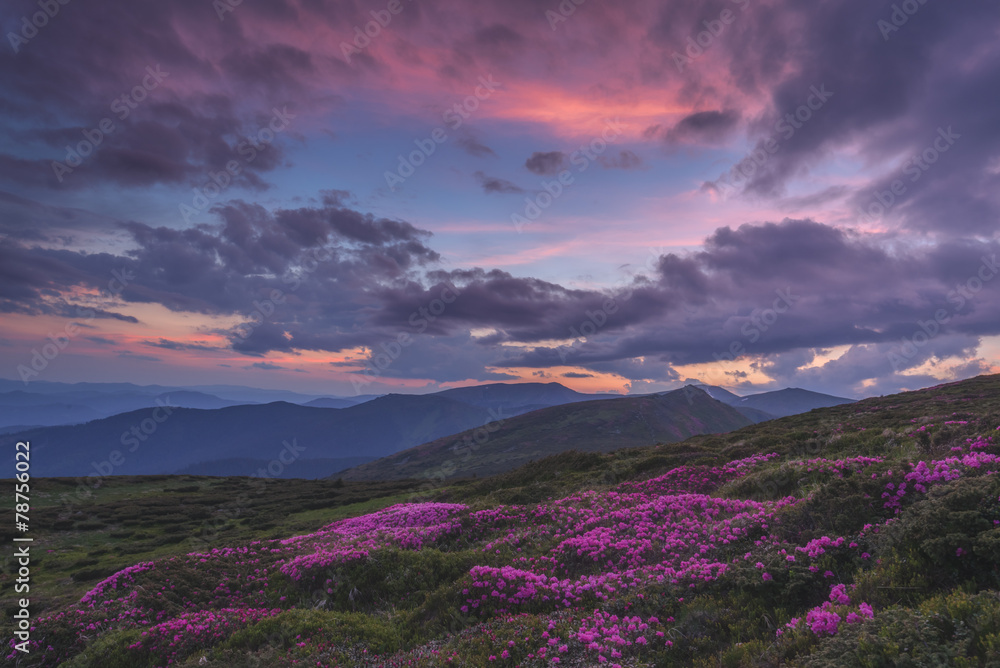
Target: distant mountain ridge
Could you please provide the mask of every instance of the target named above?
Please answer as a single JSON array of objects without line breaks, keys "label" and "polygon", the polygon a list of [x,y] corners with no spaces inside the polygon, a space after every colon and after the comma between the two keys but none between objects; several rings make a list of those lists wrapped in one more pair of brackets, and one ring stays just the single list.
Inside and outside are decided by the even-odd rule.
[{"label": "distant mountain ridge", "polygon": [[753,410],[773,417],[784,417],[804,413],[817,408],[830,407],[855,402],[855,400],[811,391],[798,388],[786,388],[782,390],[760,393],[741,397],[727,390],[715,386],[699,385],[698,387],[709,393],[713,397],[738,409],[748,409],[747,414],[749,418]]},{"label": "distant mountain ridge", "polygon": [[444,437],[352,469],[337,475],[347,480],[378,480],[428,477],[441,470],[448,476],[490,475],[513,469],[530,461],[568,450],[607,452],[622,448],[676,442],[697,434],[722,433],[750,425],[752,421],[732,407],[714,399],[702,390],[690,387],[666,393],[579,402],[546,408],[497,421],[482,428]]},{"label": "distant mountain ridge", "polygon": [[498,383],[445,390],[433,394],[472,405],[495,410],[504,410],[510,413],[520,414],[538,409],[571,403],[616,398],[624,395],[612,394],[591,394],[581,393],[555,382],[545,383],[531,382],[527,383]]},{"label": "distant mountain ridge", "polygon": [[740,401],[743,397],[723,388],[716,386],[701,384],[696,384],[695,387],[704,391],[712,397],[727,404],[731,405],[735,402]]},{"label": "distant mountain ridge", "polygon": [[[587,410],[599,414],[606,410],[602,402],[670,396],[675,392],[628,396],[580,393],[557,383],[499,383],[450,389],[422,395],[362,395],[352,398],[295,396],[306,404],[283,402],[246,404],[194,390],[153,385],[31,383],[31,391],[10,388],[16,381],[0,381],[0,444],[32,439],[36,452],[48,452],[33,469],[37,475],[83,475],[110,468],[114,474],[168,474],[181,471],[244,475],[244,461],[270,461],[285,440],[298,437],[308,441],[306,459],[316,460],[315,466],[298,467],[300,477],[318,477],[340,462],[344,468],[455,435],[490,423],[539,412],[543,415],[530,418],[534,432],[545,432],[543,421],[559,414],[545,411],[561,406],[576,405],[572,425],[589,424]],[[680,392],[700,394],[733,408],[746,421],[757,423],[851,400],[793,388],[743,397],[716,386],[688,387]],[[168,404],[173,412],[164,425],[156,424],[154,434],[140,434],[142,447],[131,450],[138,438],[127,434],[150,417],[154,406]],[[229,386],[203,386],[207,389],[226,390],[229,397],[266,396],[269,391]],[[638,444],[644,440],[623,438],[600,429],[579,435],[585,441],[604,433],[611,445],[625,441]],[[661,414],[652,432],[665,439],[672,438]],[[103,465],[115,451],[122,453],[124,463]],[[618,417],[609,419],[625,425],[628,421]]]},{"label": "distant mountain ridge", "polygon": [[[20,440],[31,440],[32,474],[38,476],[83,476],[108,470],[111,474],[169,474],[218,461],[247,459],[270,461],[278,457],[290,442],[304,449],[297,457],[303,460],[355,457],[378,458],[421,443],[483,425],[491,419],[489,410],[430,395],[390,395],[344,409],[316,408],[282,402],[260,405],[243,405],[214,410],[174,408],[167,415],[164,409],[142,409],[79,425],[48,427],[0,436],[0,446],[13,453],[13,444]],[[320,477],[303,462],[295,465],[300,477]]]},{"label": "distant mountain ridge", "polygon": [[320,397],[322,395],[309,395],[286,390],[275,390],[233,385],[192,385],[188,386],[142,385],[131,383],[111,383],[91,382],[67,383],[39,380],[31,380],[28,384],[21,381],[0,378],[0,392],[23,391],[38,394],[54,394],[97,395],[105,394],[156,395],[189,391],[212,395],[237,404],[258,403],[271,403],[277,401],[284,401],[301,404]]},{"label": "distant mountain ridge", "polygon": [[145,408],[151,408],[165,403],[171,406],[186,408],[215,409],[240,405],[239,402],[225,400],[209,394],[187,390],[179,390],[156,394],[137,394],[124,391],[110,392],[99,392],[83,390],[46,394],[16,390],[0,393],[0,429],[16,425],[33,427],[81,424],[90,421]]},{"label": "distant mountain ridge", "polygon": [[321,397],[280,390],[272,390],[224,385],[173,387],[158,385],[137,385],[129,383],[78,383],[72,384],[44,381],[33,381],[27,384],[19,381],[0,379],[0,433],[10,433],[38,427],[79,424],[145,408],[151,408],[165,402],[172,406],[184,408],[215,409],[241,405],[270,403],[281,401],[302,405],[343,408],[375,399],[379,395],[362,395],[355,397]]}]

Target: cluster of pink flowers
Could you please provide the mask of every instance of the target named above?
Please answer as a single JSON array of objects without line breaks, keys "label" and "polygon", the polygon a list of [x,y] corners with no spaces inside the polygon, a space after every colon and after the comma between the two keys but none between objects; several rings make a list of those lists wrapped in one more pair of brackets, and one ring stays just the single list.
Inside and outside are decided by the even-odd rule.
[{"label": "cluster of pink flowers", "polygon": [[796,547],[796,551],[802,552],[808,555],[810,558],[815,559],[826,552],[826,548],[833,548],[840,547],[845,541],[845,537],[840,537],[833,539],[827,536],[824,536],[810,541],[804,546]]},{"label": "cluster of pink flowers", "polygon": [[[805,625],[815,636],[831,636],[837,633],[842,623],[852,624],[874,618],[874,612],[870,605],[865,602],[859,603],[856,611],[850,607],[850,598],[847,593],[846,586],[842,584],[832,586],[829,596],[829,600],[819,606],[808,611],[805,618]],[[799,626],[803,619],[794,618],[784,626],[793,629]],[[782,636],[783,630],[779,629],[777,634]]]},{"label": "cluster of pink flowers", "polygon": [[751,531],[764,531],[778,509],[796,502],[792,498],[769,502],[716,498],[700,494],[653,495],[642,493],[625,494],[614,491],[602,494],[592,492],[548,503],[514,515],[496,511],[473,513],[476,522],[471,532],[478,536],[489,537],[491,529],[511,536],[509,524],[520,516],[535,534],[559,541],[542,556],[514,559],[516,565],[473,567],[461,607],[463,612],[502,614],[530,605],[563,608],[610,599],[616,592],[655,583],[690,586],[720,578],[729,566],[711,555],[725,546],[745,540]]},{"label": "cluster of pink flowers", "polygon": [[401,548],[418,550],[444,536],[461,528],[461,523],[454,517],[459,513],[467,510],[467,506],[460,504],[430,503],[403,503],[366,515],[337,521],[313,533],[282,540],[281,545],[292,546],[335,540],[341,542],[359,539],[373,540],[378,539]]},{"label": "cluster of pink flowers", "polygon": [[155,568],[155,562],[141,562],[121,570],[97,584],[94,588],[82,597],[81,604],[93,607],[103,598],[112,591],[118,590],[120,584],[123,588],[127,585],[130,584],[139,573]]},{"label": "cluster of pink flowers", "polygon": [[639,482],[625,482],[618,488],[624,491],[668,494],[666,493],[688,492],[695,493],[704,492],[714,489],[724,482],[735,479],[747,474],[755,467],[779,456],[775,453],[763,455],[756,455],[739,460],[735,460],[721,467],[695,466],[683,466],[673,469],[662,476]]},{"label": "cluster of pink flowers", "polygon": [[994,445],[993,436],[989,436],[987,437],[979,437],[975,440],[971,439],[966,440],[970,451],[984,450]]},{"label": "cluster of pink flowers", "polygon": [[357,550],[349,548],[334,548],[330,549],[322,549],[312,553],[298,556],[290,559],[279,566],[279,571],[294,580],[300,580],[309,572],[314,570],[325,569],[331,566],[366,558],[370,553],[366,550]]},{"label": "cluster of pink flowers", "polygon": [[672,641],[666,640],[664,628],[659,619],[653,615],[645,621],[638,616],[624,616],[620,618],[616,615],[595,609],[593,613],[583,618],[576,632],[570,634],[570,638],[583,644],[588,653],[595,653],[597,662],[602,664],[610,659],[622,658],[624,654],[656,645],[663,647],[673,645]]},{"label": "cluster of pink flowers", "polygon": [[282,546],[299,550],[313,550],[280,562],[280,571],[295,580],[301,579],[308,571],[367,557],[371,551],[385,547],[396,547],[402,549],[419,550],[449,535],[461,532],[462,524],[457,515],[468,509],[461,504],[427,503],[410,503],[397,505],[368,515],[337,521],[313,533],[299,536],[280,541]]},{"label": "cluster of pink flowers", "polygon": [[226,638],[234,631],[281,612],[280,609],[225,608],[218,610],[210,610],[184,613],[173,619],[153,626],[142,632],[139,640],[131,645],[128,649],[149,651],[166,660],[168,666],[195,650],[204,647],[208,647],[218,641]]},{"label": "cluster of pink flowers", "polygon": [[[894,509],[898,513],[903,498],[910,483],[916,492],[923,494],[932,486],[960,478],[964,469],[980,469],[985,467],[992,471],[1000,470],[1000,456],[983,452],[973,452],[960,457],[951,457],[931,462],[921,461],[909,464],[912,470],[903,476],[904,480],[897,485],[892,482],[886,484],[882,497],[885,501],[883,507]],[[891,476],[892,472],[888,471],[885,475]]]}]

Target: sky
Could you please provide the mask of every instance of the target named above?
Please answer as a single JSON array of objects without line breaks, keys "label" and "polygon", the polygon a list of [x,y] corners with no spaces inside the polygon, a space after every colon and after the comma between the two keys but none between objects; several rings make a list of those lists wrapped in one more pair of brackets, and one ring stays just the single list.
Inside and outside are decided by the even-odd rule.
[{"label": "sky", "polygon": [[792,386],[859,399],[1000,371],[1000,4],[978,0],[702,0],[696,1],[500,0],[178,0],[170,2],[11,0],[0,11],[0,377],[32,381],[236,384],[336,395],[420,392],[491,382],[558,382],[584,392],[647,393],[701,381],[746,394]]}]

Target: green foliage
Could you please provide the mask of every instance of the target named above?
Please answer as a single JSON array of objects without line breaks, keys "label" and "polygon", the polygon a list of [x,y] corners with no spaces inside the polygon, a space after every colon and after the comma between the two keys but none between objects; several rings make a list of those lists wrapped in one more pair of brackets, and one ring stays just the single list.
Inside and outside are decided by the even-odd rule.
[{"label": "green foliage", "polygon": [[995,592],[985,592],[974,595],[958,592],[950,595],[934,597],[915,609],[897,607],[881,611],[874,620],[847,626],[838,635],[821,640],[812,654],[797,661],[796,665],[806,668],[858,667],[863,668],[914,668],[928,666],[955,666],[959,668],[1000,665],[1000,596]]},{"label": "green foliage", "polygon": [[1000,478],[995,475],[963,478],[946,485],[931,489],[926,498],[909,508],[884,541],[898,552],[911,558],[910,567],[918,566],[941,585],[949,584],[954,585],[969,579],[974,579],[978,587],[1000,588],[1000,528],[994,522],[1000,512]]},{"label": "green foliage", "polygon": [[217,659],[231,651],[257,652],[266,647],[287,650],[302,642],[320,643],[326,641],[342,648],[358,644],[374,654],[391,654],[402,648],[400,630],[383,619],[366,614],[309,609],[295,609],[283,612],[232,634],[229,638],[215,647],[211,657]]},{"label": "green foliage", "polygon": [[794,535],[808,540],[823,535],[844,535],[858,532],[865,524],[883,521],[885,514],[881,497],[885,484],[885,479],[872,480],[870,476],[872,472],[884,470],[885,466],[867,468],[864,474],[850,474],[841,479],[827,474],[814,474],[800,479],[797,488],[788,493],[805,497],[805,487],[812,493],[806,501],[787,511],[782,518],[782,534],[790,538]]},{"label": "green foliage", "polygon": [[299,581],[293,583],[282,576],[276,584],[297,605],[313,606],[320,605],[330,609],[371,612],[398,609],[409,609],[421,606],[431,592],[455,582],[467,574],[470,568],[478,563],[485,563],[482,554],[470,551],[443,551],[433,548],[425,548],[418,551],[387,549],[372,553],[368,558],[307,572]]},{"label": "green foliage", "polygon": [[125,630],[106,633],[88,645],[85,651],[72,657],[69,661],[60,664],[66,668],[153,668],[152,657],[143,657],[128,648],[140,638],[140,630]]}]

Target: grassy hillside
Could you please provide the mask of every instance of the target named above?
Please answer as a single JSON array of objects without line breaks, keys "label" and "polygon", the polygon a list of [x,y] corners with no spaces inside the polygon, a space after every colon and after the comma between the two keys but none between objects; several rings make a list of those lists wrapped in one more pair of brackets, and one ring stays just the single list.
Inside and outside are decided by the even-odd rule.
[{"label": "grassy hillside", "polygon": [[735,409],[714,400],[701,390],[692,387],[665,394],[600,400],[560,405],[513,417],[499,415],[497,419],[476,429],[445,437],[360,466],[339,474],[346,480],[367,480],[440,477],[487,476],[510,470],[529,462],[571,449],[583,452],[606,452],[623,448],[676,442],[696,434],[726,432],[752,423]]},{"label": "grassy hillside", "polygon": [[[1000,376],[989,377],[830,408],[677,443],[603,453],[567,452],[491,478],[457,481],[438,488],[414,483],[270,482],[250,499],[254,514],[225,521],[219,533],[196,546],[186,540],[199,526],[194,516],[238,497],[248,479],[114,479],[93,498],[65,508],[56,486],[72,489],[71,481],[40,481],[48,495],[36,515],[33,653],[7,665],[36,666],[404,666],[1000,666]],[[133,566],[99,583],[98,578],[127,563]]]},{"label": "grassy hillside", "polygon": [[[96,486],[94,479],[50,478],[33,480],[31,498],[32,576],[31,591],[32,613],[43,614],[76,602],[99,581],[138,562],[259,539],[286,537],[289,533],[314,530],[337,518],[382,507],[393,499],[410,498],[419,488],[413,481],[357,484],[331,480],[293,480],[250,478],[214,478],[190,476],[119,476],[101,479]],[[0,588],[10,593],[18,566],[7,549],[0,568]],[[16,534],[10,521],[0,528],[0,542],[7,546]],[[5,612],[13,612],[13,599],[4,596]]]}]

